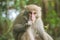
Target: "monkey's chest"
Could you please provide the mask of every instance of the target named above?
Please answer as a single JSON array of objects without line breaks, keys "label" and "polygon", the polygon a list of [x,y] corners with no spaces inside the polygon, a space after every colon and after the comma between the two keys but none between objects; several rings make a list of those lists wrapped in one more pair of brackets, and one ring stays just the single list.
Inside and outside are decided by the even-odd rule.
[{"label": "monkey's chest", "polygon": [[33,33],[35,37],[36,40],[42,40],[40,37],[38,32],[36,28],[37,26],[35,24],[32,26],[33,32]]}]

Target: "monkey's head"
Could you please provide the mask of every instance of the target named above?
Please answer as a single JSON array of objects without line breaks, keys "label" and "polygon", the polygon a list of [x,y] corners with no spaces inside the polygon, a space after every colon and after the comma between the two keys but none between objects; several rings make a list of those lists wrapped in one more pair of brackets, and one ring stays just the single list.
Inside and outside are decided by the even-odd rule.
[{"label": "monkey's head", "polygon": [[40,7],[36,5],[28,5],[25,7],[25,11],[24,14],[28,20],[28,24],[30,22],[34,23],[37,19],[41,17],[41,7]]}]

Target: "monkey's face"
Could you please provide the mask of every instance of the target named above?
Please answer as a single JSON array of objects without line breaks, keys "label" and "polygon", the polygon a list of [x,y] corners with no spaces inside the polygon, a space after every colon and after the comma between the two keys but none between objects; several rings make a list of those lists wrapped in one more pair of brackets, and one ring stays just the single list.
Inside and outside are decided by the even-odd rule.
[{"label": "monkey's face", "polygon": [[25,11],[24,13],[24,17],[27,21],[27,23],[31,25],[31,24],[35,22],[36,18],[36,12],[34,11]]},{"label": "monkey's face", "polygon": [[30,5],[26,6],[24,14],[26,18],[28,21],[26,22],[31,23],[29,22],[34,23],[39,17],[40,15],[41,17],[41,11],[40,7],[39,7],[35,5]]},{"label": "monkey's face", "polygon": [[27,18],[27,22],[35,23],[33,22],[35,22],[37,18],[37,14],[36,11],[32,10],[34,11],[28,11],[30,10],[26,11],[25,11],[24,15],[26,16],[24,16],[26,20]]}]

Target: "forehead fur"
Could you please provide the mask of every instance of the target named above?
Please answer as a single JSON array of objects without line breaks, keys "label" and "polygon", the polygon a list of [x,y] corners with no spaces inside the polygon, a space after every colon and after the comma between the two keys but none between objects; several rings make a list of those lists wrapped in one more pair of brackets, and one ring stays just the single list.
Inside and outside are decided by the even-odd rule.
[{"label": "forehead fur", "polygon": [[36,5],[27,5],[25,8],[25,9],[33,11],[31,10],[34,10],[36,11],[41,10],[41,9],[42,8]]}]

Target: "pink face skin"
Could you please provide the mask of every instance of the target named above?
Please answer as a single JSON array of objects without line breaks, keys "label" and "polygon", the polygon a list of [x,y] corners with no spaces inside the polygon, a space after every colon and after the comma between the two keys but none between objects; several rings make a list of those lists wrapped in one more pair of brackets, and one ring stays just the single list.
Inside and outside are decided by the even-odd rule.
[{"label": "pink face skin", "polygon": [[29,13],[29,20],[33,22],[31,23],[34,23],[36,19],[34,10],[32,13]]}]

